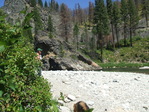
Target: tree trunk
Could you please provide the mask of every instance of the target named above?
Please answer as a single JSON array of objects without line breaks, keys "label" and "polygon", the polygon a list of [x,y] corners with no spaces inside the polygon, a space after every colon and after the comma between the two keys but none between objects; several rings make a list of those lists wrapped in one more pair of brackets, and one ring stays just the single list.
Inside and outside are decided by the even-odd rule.
[{"label": "tree trunk", "polygon": [[78,49],[79,44],[78,39],[78,35],[76,36],[77,38],[77,51]]},{"label": "tree trunk", "polygon": [[148,27],[148,15],[146,13],[145,17],[146,21],[146,27]]},{"label": "tree trunk", "polygon": [[112,33],[113,41],[113,49],[115,52],[115,41],[114,30],[112,22],[111,24]]},{"label": "tree trunk", "polygon": [[132,28],[130,26],[130,45],[132,48]]},{"label": "tree trunk", "polygon": [[124,21],[124,45],[126,48],[126,23]]},{"label": "tree trunk", "polygon": [[101,57],[100,55],[102,64],[103,62],[103,37],[102,33],[99,34],[100,38],[100,44],[101,48],[100,46],[101,55],[100,53]]},{"label": "tree trunk", "polygon": [[120,47],[119,43],[118,30],[117,25],[115,25],[115,30],[116,36],[118,47],[119,48]]},{"label": "tree trunk", "polygon": [[98,33],[97,40],[97,44],[96,42],[97,46],[97,50],[99,50],[100,46],[99,48],[100,44],[100,35]]}]

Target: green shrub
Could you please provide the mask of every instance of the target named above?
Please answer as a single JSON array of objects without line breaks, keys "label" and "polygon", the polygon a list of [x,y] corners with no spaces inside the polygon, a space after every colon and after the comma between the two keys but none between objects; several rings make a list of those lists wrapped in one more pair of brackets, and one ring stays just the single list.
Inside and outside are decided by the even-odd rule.
[{"label": "green shrub", "polygon": [[52,96],[50,92],[50,84],[40,76],[38,76],[36,72],[37,70],[41,65],[41,63],[36,58],[36,54],[33,49],[33,45],[29,42],[29,39],[23,36],[23,28],[13,27],[8,24],[5,23],[4,19],[1,19],[0,24],[0,33],[1,37],[0,44],[0,111],[3,112],[54,112],[58,112],[57,103],[56,101],[52,100]]}]

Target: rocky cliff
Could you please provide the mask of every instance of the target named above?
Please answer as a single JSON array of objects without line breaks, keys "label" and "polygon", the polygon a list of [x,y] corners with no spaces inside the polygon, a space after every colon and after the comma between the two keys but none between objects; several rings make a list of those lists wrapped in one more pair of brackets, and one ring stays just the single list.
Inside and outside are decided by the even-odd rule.
[{"label": "rocky cliff", "polygon": [[[60,20],[59,14],[55,12],[51,12],[48,10],[44,8],[41,9],[38,5],[37,7],[41,16],[41,20],[43,24],[43,29],[37,32],[35,36],[33,31],[33,33],[35,40],[35,50],[40,47],[41,48],[43,49],[42,55],[43,57],[43,61],[44,67],[43,65],[43,70],[98,70],[102,68],[98,66],[98,65],[91,60],[84,57],[83,55],[76,51],[76,48],[70,44],[64,41],[62,37],[60,37],[60,33],[59,24],[61,23]],[[33,7],[30,6],[28,0],[5,0],[5,4],[3,8],[2,8],[7,15],[8,15],[7,20],[9,22],[13,24],[14,24],[18,21],[22,21],[24,17],[24,15],[20,14],[20,11],[24,10],[27,6],[28,13],[29,12],[31,11]],[[48,16],[50,15],[52,16],[53,24],[55,31],[55,37],[53,38],[49,38],[49,34],[47,30]],[[34,29],[34,21],[32,21],[31,24],[33,27]]]}]

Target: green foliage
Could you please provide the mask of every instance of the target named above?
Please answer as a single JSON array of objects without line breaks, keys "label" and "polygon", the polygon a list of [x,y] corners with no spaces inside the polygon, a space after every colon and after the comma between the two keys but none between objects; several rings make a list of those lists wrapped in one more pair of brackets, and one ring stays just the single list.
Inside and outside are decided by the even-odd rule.
[{"label": "green foliage", "polygon": [[[52,96],[50,92],[50,86],[47,81],[43,79],[43,77],[38,76],[36,72],[39,67],[41,66],[41,62],[38,62],[40,61],[36,59],[36,54],[33,49],[33,45],[29,42],[27,38],[23,36],[24,26],[23,28],[19,27],[11,26],[8,24],[3,20],[3,22],[0,22],[0,33],[1,37],[0,44],[0,111],[3,112],[54,112],[58,112],[57,103],[56,101],[52,100]],[[27,16],[26,19],[28,18]]]},{"label": "green foliage", "polygon": [[77,48],[78,50],[79,44],[78,36],[79,34],[79,28],[77,24],[75,24],[73,31],[74,38],[76,38],[76,42]]},{"label": "green foliage", "polygon": [[143,17],[145,17],[146,21],[146,25],[148,28],[148,22],[149,8],[149,1],[147,0],[142,0],[142,12],[141,12]]},{"label": "green foliage", "polygon": [[44,6],[46,9],[48,6],[48,5],[47,1],[45,1]]},{"label": "green foliage", "polygon": [[39,6],[43,7],[43,3],[42,0],[38,0],[38,2]]},{"label": "green foliage", "polygon": [[61,92],[60,91],[60,96],[59,100],[65,101],[64,100],[65,98],[63,93]]},{"label": "green foliage", "polygon": [[33,10],[32,12],[27,14],[27,6],[26,9],[23,11],[20,12],[25,15],[26,15],[26,16],[22,24],[23,31],[22,32],[23,36],[27,37],[29,40],[29,41],[33,43],[33,39],[34,41],[32,34],[32,30],[31,32],[32,26],[30,24],[31,17],[32,19],[34,16]]},{"label": "green foliage", "polygon": [[104,41],[103,36],[108,34],[109,32],[109,23],[107,10],[104,3],[104,0],[95,0],[95,7],[94,18],[94,22],[96,30],[98,35],[97,42],[98,42],[97,46],[98,50],[100,46],[101,52],[100,58],[102,62],[103,60],[103,45]]},{"label": "green foliage", "polygon": [[30,5],[33,7],[37,6],[36,5],[36,0],[30,0]]},{"label": "green foliage", "polygon": [[75,24],[73,31],[74,36],[78,36],[79,32],[79,28],[77,24]]},{"label": "green foliage", "polygon": [[136,8],[135,4],[133,0],[128,0],[128,11],[130,12],[128,12],[130,20],[130,27],[134,29],[138,23],[139,21],[138,12]]},{"label": "green foliage", "polygon": [[48,23],[48,29],[47,29],[49,32],[49,38],[54,38],[54,29],[52,19],[50,15],[49,14]]},{"label": "green foliage", "polygon": [[34,15],[33,20],[34,18],[35,28],[35,32],[36,34],[38,30],[42,30],[43,26],[41,19],[41,17],[37,7],[34,7],[33,13]]},{"label": "green foliage", "polygon": [[96,0],[95,3],[95,12],[94,17],[95,15],[94,20],[94,22],[96,26],[97,30],[97,32],[103,35],[104,35],[108,34],[109,30],[109,26],[108,15],[106,8],[104,4],[104,1],[102,0]]},{"label": "green foliage", "polygon": [[94,109],[92,108],[86,111],[84,112],[93,112]]},{"label": "green foliage", "polygon": [[149,14],[149,1],[147,0],[142,0],[142,15],[145,16]]},{"label": "green foliage", "polygon": [[121,15],[122,21],[126,22],[128,19],[128,8],[127,1],[125,0],[121,0]]},{"label": "green foliage", "polygon": [[133,40],[134,45],[132,49],[132,47],[126,47],[118,49],[114,52],[107,50],[104,51],[104,58],[106,63],[123,63],[121,62],[128,63],[147,63],[149,62],[148,55],[149,55],[148,52],[149,45],[148,44],[149,40],[148,36],[147,38],[134,37]]},{"label": "green foliage", "polygon": [[49,14],[48,23],[48,30],[51,34],[55,31],[54,30],[52,19],[50,15]]},{"label": "green foliage", "polygon": [[112,17],[113,21],[112,19],[114,25],[117,26],[118,26],[118,25],[120,22],[120,12],[117,2],[114,2],[113,5],[113,12]]},{"label": "green foliage", "polygon": [[109,18],[110,19],[112,19],[112,14],[113,16],[112,11],[112,0],[106,0],[107,6],[107,10]]}]

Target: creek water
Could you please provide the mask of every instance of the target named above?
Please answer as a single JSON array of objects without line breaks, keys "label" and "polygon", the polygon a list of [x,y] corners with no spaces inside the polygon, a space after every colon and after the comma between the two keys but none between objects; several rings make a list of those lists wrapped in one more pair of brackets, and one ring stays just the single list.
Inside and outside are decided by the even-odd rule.
[{"label": "creek water", "polygon": [[107,69],[103,69],[103,71],[107,71],[116,72],[129,72],[138,73],[142,73],[149,74],[149,69],[145,69],[133,68],[105,68]]}]

